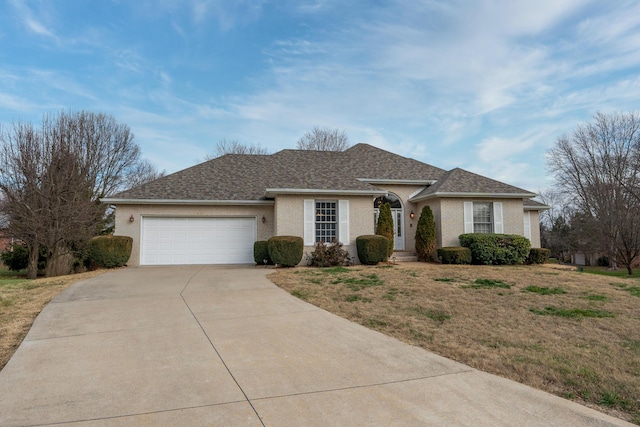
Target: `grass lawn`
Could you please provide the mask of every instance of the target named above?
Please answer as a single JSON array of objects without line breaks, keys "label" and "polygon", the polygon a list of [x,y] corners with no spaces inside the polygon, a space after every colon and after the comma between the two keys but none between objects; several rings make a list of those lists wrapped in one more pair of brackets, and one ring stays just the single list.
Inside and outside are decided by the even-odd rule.
[{"label": "grass lawn", "polygon": [[0,370],[5,366],[26,335],[36,317],[49,301],[64,289],[81,280],[101,274],[105,270],[66,276],[28,280],[24,278],[24,274],[9,271],[4,268],[0,268]]},{"label": "grass lawn", "polygon": [[409,343],[484,371],[499,375],[578,402],[640,425],[640,281],[564,270],[557,265],[504,267],[443,265],[419,263],[403,263],[396,265],[341,267],[321,269],[303,268],[278,270],[268,278],[295,296],[336,314]]},{"label": "grass lawn", "polygon": [[640,268],[633,268],[633,274],[630,276],[624,266],[619,266],[617,270],[610,270],[606,267],[590,266],[581,267],[585,273],[596,274],[614,277],[627,278],[633,278],[640,279]]}]

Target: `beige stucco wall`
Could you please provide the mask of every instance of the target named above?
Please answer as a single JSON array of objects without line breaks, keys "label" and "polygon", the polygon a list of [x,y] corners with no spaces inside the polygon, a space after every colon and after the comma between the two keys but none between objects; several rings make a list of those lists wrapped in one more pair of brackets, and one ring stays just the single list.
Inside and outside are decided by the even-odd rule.
[{"label": "beige stucco wall", "polygon": [[530,211],[531,236],[531,246],[534,248],[540,248],[541,246],[540,226],[539,223],[539,211]]},{"label": "beige stucco wall", "polygon": [[[276,227],[274,235],[281,235],[304,236],[304,200],[308,199],[319,200],[349,200],[349,244],[347,245],[343,236],[339,236],[340,241],[344,244],[344,248],[348,251],[351,256],[357,256],[357,250],[355,242],[356,237],[363,235],[374,233],[373,214],[373,203],[374,197],[370,196],[331,196],[316,194],[310,194],[306,195],[279,195],[276,197],[275,214],[275,219]],[[305,246],[304,249],[305,254],[314,251],[314,246]],[[304,257],[301,264],[305,263]]]},{"label": "beige stucco wall", "polygon": [[[140,252],[141,220],[142,216],[167,217],[177,216],[186,217],[251,217],[256,218],[257,228],[257,235],[259,240],[266,240],[274,235],[274,205],[222,206],[182,206],[160,205],[116,205],[115,235],[129,236],[133,238],[132,254],[127,265],[136,266],[140,264]],[[128,221],[132,214],[135,222]],[[263,215],[265,219],[264,224],[262,220]]]},{"label": "beige stucco wall", "polygon": [[503,202],[503,212],[504,234],[511,234],[524,235],[524,214],[523,203],[521,199],[508,199],[504,200],[495,200]]},{"label": "beige stucco wall", "polygon": [[[482,199],[460,198],[444,198],[440,200],[440,210],[439,214],[440,228],[440,239],[438,243],[439,246],[459,246],[459,241],[458,236],[464,233],[464,201],[481,201],[500,202],[503,204],[503,233],[510,234],[524,235],[524,217],[523,204],[521,199]],[[532,230],[533,228],[533,215],[532,217]]]}]

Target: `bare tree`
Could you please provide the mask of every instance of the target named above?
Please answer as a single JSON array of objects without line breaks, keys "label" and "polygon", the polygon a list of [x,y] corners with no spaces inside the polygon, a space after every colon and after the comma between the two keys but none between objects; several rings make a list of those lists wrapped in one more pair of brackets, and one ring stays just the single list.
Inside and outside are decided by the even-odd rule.
[{"label": "bare tree", "polygon": [[216,145],[214,153],[205,156],[205,160],[210,160],[228,154],[243,154],[264,155],[268,154],[268,149],[258,144],[242,144],[237,141],[239,140],[229,140],[224,139],[219,141]]},{"label": "bare tree", "polygon": [[83,111],[79,113],[61,113],[56,116],[44,115],[40,129],[29,123],[15,122],[8,131],[0,133],[0,175],[1,209],[8,222],[8,230],[17,238],[25,242],[29,250],[28,277],[33,278],[37,275],[38,254],[41,247],[47,248],[45,274],[50,276],[68,272],[69,262],[64,265],[57,261],[74,245],[97,234],[103,222],[106,207],[98,199],[124,188],[129,176],[142,168],[150,172],[153,168],[140,157],[140,149],[133,141],[133,135],[126,125],[118,124],[112,117]]},{"label": "bare tree", "polygon": [[43,211],[40,198],[39,177],[43,172],[41,162],[42,152],[40,148],[40,133],[29,123],[15,123],[11,132],[2,132],[2,150],[0,154],[0,190],[2,191],[1,208],[9,232],[23,241],[27,246],[29,253],[27,273],[27,278],[35,278],[37,274],[37,264],[41,238],[46,232],[45,227],[34,218]]},{"label": "bare tree", "polygon": [[160,171],[152,163],[145,159],[141,159],[130,168],[127,171],[122,187],[123,190],[139,186],[162,177],[166,175],[166,170]]},{"label": "bare tree", "polygon": [[570,222],[575,209],[571,204],[570,199],[565,198],[561,192],[553,189],[548,189],[544,190],[539,190],[537,199],[550,208],[540,213],[540,222],[541,236],[543,247],[550,249],[552,256],[558,259],[562,262],[569,254],[572,249],[571,230]]},{"label": "bare tree", "polygon": [[312,130],[305,133],[297,142],[297,149],[304,150],[331,151],[343,151],[350,147],[348,137],[345,132],[337,129],[321,128],[316,126]]},{"label": "bare tree", "polygon": [[640,115],[633,113],[606,115],[598,112],[592,122],[578,126],[570,136],[563,136],[558,139],[555,146],[549,151],[549,165],[558,185],[564,192],[567,197],[572,197],[579,211],[598,225],[596,231],[601,237],[602,247],[593,248],[605,252],[608,256],[613,269],[617,263],[625,265],[629,274],[632,274],[632,263],[640,254],[640,198],[637,193],[640,188],[640,177],[638,160],[640,147]]}]

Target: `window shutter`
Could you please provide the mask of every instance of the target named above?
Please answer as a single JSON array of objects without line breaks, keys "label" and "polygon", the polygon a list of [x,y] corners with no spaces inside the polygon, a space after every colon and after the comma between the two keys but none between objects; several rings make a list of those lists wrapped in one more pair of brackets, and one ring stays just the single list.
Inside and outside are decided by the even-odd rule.
[{"label": "window shutter", "polygon": [[503,221],[503,217],[502,202],[493,202],[494,225],[494,233],[500,234],[504,233]]},{"label": "window shutter", "polygon": [[527,239],[531,240],[531,224],[530,211],[525,211],[524,214],[524,237],[529,238]]},{"label": "window shutter", "polygon": [[303,238],[305,246],[313,246],[315,243],[315,201],[311,199],[304,199],[304,229]]},{"label": "window shutter", "polygon": [[350,245],[349,226],[349,200],[338,200],[338,210],[339,228],[338,237],[339,241],[345,245]]},{"label": "window shutter", "polygon": [[464,202],[464,233],[472,233],[474,232],[473,221],[473,202]]}]

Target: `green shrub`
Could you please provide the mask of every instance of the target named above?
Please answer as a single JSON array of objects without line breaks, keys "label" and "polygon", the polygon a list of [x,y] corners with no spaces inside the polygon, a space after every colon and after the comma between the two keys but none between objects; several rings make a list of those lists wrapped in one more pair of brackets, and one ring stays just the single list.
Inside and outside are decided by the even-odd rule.
[{"label": "green shrub", "polygon": [[443,247],[438,249],[437,250],[437,254],[443,264],[470,264],[472,260],[472,255],[470,249],[465,247]]},{"label": "green shrub", "polygon": [[88,263],[91,268],[112,268],[124,266],[127,262],[131,255],[133,239],[127,236],[111,236],[98,236],[91,239],[88,245]]},{"label": "green shrub", "polygon": [[475,234],[463,234],[459,236],[461,246],[467,247],[471,250],[472,258],[472,263],[476,264],[495,265],[502,265],[523,264],[527,258],[530,251],[530,241],[522,236],[516,235],[473,233]]},{"label": "green shrub", "polygon": [[343,249],[343,243],[337,242],[328,245],[324,242],[321,241],[316,243],[314,251],[306,257],[307,259],[308,265],[318,267],[329,267],[345,265],[349,257],[349,254],[347,250]]},{"label": "green shrub", "polygon": [[433,214],[431,208],[428,206],[424,206],[417,224],[415,238],[415,247],[419,261],[428,261],[433,259],[436,249],[437,244],[436,227]]},{"label": "green shrub", "polygon": [[[27,247],[22,244],[13,244],[5,249],[0,255],[0,259],[7,268],[12,271],[18,271],[26,269],[28,265],[29,252]],[[41,246],[39,251],[38,270],[43,270],[45,266],[47,249]]]},{"label": "green shrub", "polygon": [[271,259],[269,255],[268,246],[268,241],[255,241],[254,244],[254,259],[255,263],[260,265],[264,265],[264,260],[266,259],[268,265],[273,265],[273,261]]},{"label": "green shrub", "polygon": [[373,265],[386,261],[388,258],[388,253],[389,241],[385,236],[379,235],[365,235],[356,237],[356,244],[358,256],[359,259],[362,264]]},{"label": "green shrub", "polygon": [[387,257],[391,256],[393,252],[394,248],[394,222],[391,210],[391,205],[388,203],[384,203],[379,209],[379,213],[378,220],[376,228],[376,234],[386,237],[388,240],[388,244]]},{"label": "green shrub", "polygon": [[297,236],[273,236],[268,241],[268,248],[269,256],[273,263],[279,265],[286,267],[292,267],[298,265],[302,259],[304,247],[304,243],[302,238]]},{"label": "green shrub", "polygon": [[545,248],[531,248],[529,254],[527,258],[527,264],[543,264],[547,262],[549,258],[551,251]]}]

